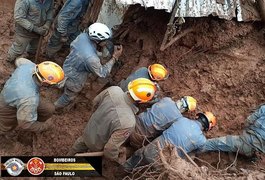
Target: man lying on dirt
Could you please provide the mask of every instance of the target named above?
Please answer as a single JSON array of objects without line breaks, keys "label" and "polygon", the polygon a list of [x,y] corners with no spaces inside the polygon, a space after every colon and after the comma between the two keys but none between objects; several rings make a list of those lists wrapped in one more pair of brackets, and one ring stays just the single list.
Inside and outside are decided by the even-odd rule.
[{"label": "man lying on dirt", "polygon": [[121,81],[121,82],[117,85],[121,87],[124,92],[128,91],[128,86],[129,82],[138,78],[146,78],[152,81],[159,81],[167,79],[169,75],[168,72],[164,66],[160,64],[152,64],[154,65],[150,65],[148,68],[144,67],[139,68],[138,70],[134,72],[125,79]]},{"label": "man lying on dirt", "polygon": [[51,117],[55,109],[54,104],[40,100],[39,90],[41,86],[48,86],[55,85],[64,79],[64,72],[60,66],[54,63],[49,61],[45,61],[37,65],[33,63],[29,60],[24,58],[18,58],[15,62],[17,66],[16,70],[14,71],[12,75],[5,84],[3,89],[0,95],[0,134],[4,134],[8,131],[10,131],[18,125],[22,129],[34,132],[42,132],[48,130],[50,125],[46,123],[44,122]]},{"label": "man lying on dirt", "polygon": [[62,48],[63,44],[63,43],[67,43],[69,45],[81,32],[79,26],[83,17],[85,14],[87,10],[90,0],[67,0],[58,14],[58,16],[56,20],[55,25],[54,31],[48,42],[47,51],[46,53],[49,58],[53,58],[56,53]]},{"label": "man lying on dirt", "polygon": [[184,96],[179,100],[175,102],[171,98],[167,97],[160,100],[154,104],[144,112],[140,113],[137,117],[136,124],[134,132],[130,135],[130,144],[137,149],[141,148],[145,144],[146,144],[162,134],[162,132],[172,125],[179,118],[183,117],[181,113],[188,111],[194,111],[196,108],[197,100],[190,96]]},{"label": "man lying on dirt", "polygon": [[23,54],[26,50],[29,56],[29,57],[33,57],[36,53],[37,47],[41,36],[46,36],[48,33],[53,17],[53,6],[54,0],[17,0],[15,6],[14,12],[15,26],[15,36],[14,41],[9,49],[8,54],[7,61],[12,62],[18,57]]},{"label": "man lying on dirt", "polygon": [[265,105],[262,105],[252,114],[246,119],[246,126],[241,135],[229,135],[222,137],[214,138],[207,140],[207,141],[201,151],[203,152],[210,151],[214,151],[235,152],[239,151],[237,152],[240,154],[250,157],[252,156],[257,152],[265,153]]},{"label": "man lying on dirt", "polygon": [[147,146],[143,147],[135,152],[126,162],[123,166],[126,171],[132,171],[136,167],[149,164],[155,162],[158,158],[159,154],[157,144],[158,142],[163,150],[167,142],[175,146],[180,157],[184,157],[183,152],[179,149],[181,148],[187,153],[192,152],[190,151],[196,150],[202,147],[206,141],[206,137],[204,135],[202,131],[207,131],[216,125],[216,119],[214,115],[210,112],[203,113],[199,113],[196,120],[189,119],[185,117],[181,117],[162,133],[162,135],[157,138],[149,144]]},{"label": "man lying on dirt", "polygon": [[[122,46],[115,46],[113,55],[111,59],[104,65],[101,64],[97,52],[97,48],[107,49],[106,45],[106,41],[110,39],[112,35],[111,31],[106,25],[99,23],[95,23],[90,25],[87,32],[81,33],[71,44],[71,50],[64,63],[63,67],[66,77],[66,81],[64,87],[64,92],[58,100],[54,103],[56,108],[57,109],[61,109],[68,105],[71,101],[75,99],[78,94],[83,88],[87,80],[87,76],[91,73],[103,78],[107,77],[110,73],[113,66],[115,62],[117,62],[122,53]],[[103,52],[105,50],[100,50]]]},{"label": "man lying on dirt", "polygon": [[125,153],[121,151],[121,147],[128,138],[133,130],[135,125],[136,120],[135,115],[138,111],[138,108],[135,106],[139,103],[145,103],[151,100],[154,96],[156,92],[156,88],[155,84],[151,81],[147,79],[143,78],[139,78],[129,83],[128,87],[129,91],[123,92],[121,88],[117,86],[112,86],[103,91],[98,95],[97,95],[93,101],[94,108],[97,108],[90,118],[82,136],[78,138],[69,152],[68,155],[73,155],[79,152],[88,152],[104,151],[104,157],[119,163],[121,164],[125,162],[126,159],[120,155]]}]

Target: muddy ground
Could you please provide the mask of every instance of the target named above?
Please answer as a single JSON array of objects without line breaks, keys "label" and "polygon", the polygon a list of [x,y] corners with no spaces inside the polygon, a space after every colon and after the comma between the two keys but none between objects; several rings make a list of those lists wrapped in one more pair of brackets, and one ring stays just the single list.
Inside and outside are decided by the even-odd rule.
[{"label": "muddy ground", "polygon": [[[124,52],[122,58],[123,65],[112,72],[112,79],[114,84],[125,78],[134,70],[141,66],[146,66],[153,63],[162,63],[170,70],[170,76],[166,81],[159,83],[163,90],[163,95],[172,97],[176,99],[184,95],[191,95],[198,100],[198,111],[211,111],[217,116],[218,126],[208,133],[206,137],[215,137],[227,134],[239,134],[244,126],[244,120],[253,109],[265,101],[265,91],[264,87],[265,81],[265,42],[263,32],[263,24],[259,22],[240,23],[233,20],[229,21],[219,19],[214,17],[202,18],[187,18],[183,29],[191,28],[195,29],[163,52],[159,50],[165,32],[169,14],[151,9],[145,10],[141,8],[137,13],[128,13],[124,23],[116,34],[120,35],[114,40],[124,45]],[[65,155],[72,144],[82,132],[91,113],[90,108],[90,102],[104,85],[104,81],[97,80],[85,88],[80,95],[77,102],[63,114],[53,116],[51,121],[55,122],[51,131],[36,135],[16,130],[8,135],[12,137],[9,141],[1,139],[0,148],[0,155],[40,155],[44,156],[59,155]],[[6,62],[7,52],[13,39],[13,10],[11,5],[0,8],[0,59],[1,63],[0,70],[0,81],[1,87],[15,68]],[[215,167],[224,168],[231,164],[226,153],[221,153],[221,161],[218,153],[211,153],[198,156]],[[237,167],[254,170],[264,167],[265,163],[263,155],[261,155],[261,160],[253,163],[249,159],[239,156]],[[56,89],[43,89],[41,93],[44,98],[54,101],[60,95],[60,91]],[[56,61],[61,62],[67,54],[62,52]],[[186,116],[195,117],[196,112]],[[130,11],[135,12],[135,7]],[[206,164],[197,162],[201,165]],[[125,32],[127,28],[131,29]],[[46,60],[43,55],[42,59]]]}]

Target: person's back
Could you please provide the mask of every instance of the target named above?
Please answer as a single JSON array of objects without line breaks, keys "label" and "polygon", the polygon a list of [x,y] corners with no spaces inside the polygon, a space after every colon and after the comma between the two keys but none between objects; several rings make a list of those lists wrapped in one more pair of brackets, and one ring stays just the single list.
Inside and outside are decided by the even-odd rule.
[{"label": "person's back", "polygon": [[87,33],[81,33],[71,44],[71,48],[70,53],[67,57],[63,65],[63,68],[67,77],[68,78],[74,80],[79,80],[79,78],[83,79],[83,81],[85,81],[89,72],[93,72],[90,66],[89,66],[91,62],[91,66],[92,65],[94,61],[98,61],[98,57],[96,51],[96,49],[89,37]]},{"label": "person's back", "polygon": [[128,103],[125,98],[126,94],[117,86],[112,86],[101,93],[95,98],[97,109],[92,115],[84,131],[84,141],[89,149],[89,150],[94,151],[101,151],[113,133],[114,131],[122,129],[133,129],[135,122],[134,112],[133,111]]},{"label": "person's back", "polygon": [[[199,122],[195,120],[191,120],[185,117],[181,117],[175,122],[166,130],[163,133],[160,137],[159,141],[160,141],[162,147],[164,147],[166,141],[172,144],[177,147],[181,147],[187,153],[188,153],[199,148],[203,146],[206,141],[206,137],[204,135],[202,131],[202,126]],[[181,151],[177,149],[178,152],[181,157],[182,155]]]},{"label": "person's back", "polygon": [[179,118],[183,116],[182,115],[176,104],[171,98],[167,97],[165,97],[158,102],[154,104],[144,112],[140,113],[138,116],[139,122],[144,128],[146,132],[146,134],[150,134],[151,136],[155,135],[159,132],[161,132],[166,129],[174,122]]},{"label": "person's back", "polygon": [[32,73],[35,67],[35,63],[27,63],[29,64],[24,64],[18,67],[14,72],[10,78],[6,83],[1,93],[6,103],[7,103],[11,106],[16,106],[24,102],[22,101],[32,97],[34,98],[36,102],[32,102],[36,104],[38,103],[39,92],[39,88],[35,82],[34,82],[32,77]]},{"label": "person's back", "polygon": [[138,78],[145,78],[151,80],[150,75],[149,77],[148,69],[146,67],[142,67],[140,68],[131,74],[125,79],[120,82],[119,85],[124,92],[128,91],[128,84],[132,81]]}]

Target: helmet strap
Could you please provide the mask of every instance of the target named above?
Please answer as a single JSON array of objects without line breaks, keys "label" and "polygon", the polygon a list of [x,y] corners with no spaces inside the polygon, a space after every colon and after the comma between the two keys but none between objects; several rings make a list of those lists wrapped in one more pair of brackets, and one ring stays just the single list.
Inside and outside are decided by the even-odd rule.
[{"label": "helmet strap", "polygon": [[32,77],[34,81],[38,86],[42,86],[42,83],[37,76],[36,73],[35,74],[34,72]]},{"label": "helmet strap", "polygon": [[209,129],[209,125],[208,121],[204,116],[200,115],[197,119],[202,125],[204,131],[208,131]]}]

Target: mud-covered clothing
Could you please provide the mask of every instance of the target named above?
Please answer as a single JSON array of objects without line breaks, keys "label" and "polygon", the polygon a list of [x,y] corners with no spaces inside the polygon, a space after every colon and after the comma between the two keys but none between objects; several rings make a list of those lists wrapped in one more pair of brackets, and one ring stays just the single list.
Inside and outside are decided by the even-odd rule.
[{"label": "mud-covered clothing", "polygon": [[70,53],[67,57],[63,65],[63,69],[67,78],[63,95],[54,103],[58,107],[63,107],[69,104],[77,95],[81,91],[84,86],[87,79],[87,76],[91,73],[104,78],[109,75],[113,66],[115,61],[112,59],[103,65],[100,63],[100,59],[97,54],[96,47],[95,43],[91,41],[87,33],[81,33],[71,44],[71,49]]},{"label": "mud-covered clothing", "polygon": [[44,124],[44,122],[47,120],[52,116],[55,110],[53,103],[44,101],[41,98],[37,109],[37,115],[38,113],[37,121],[34,121],[34,123],[25,121],[23,121],[17,118],[17,108],[15,107],[9,106],[5,101],[1,94],[0,97],[0,134],[12,130],[18,126],[22,129],[34,132],[41,132],[47,129],[46,128]]},{"label": "mud-covered clothing", "polygon": [[[17,124],[23,129],[31,131],[42,131],[42,125],[45,123],[38,122],[38,107],[40,107],[39,92],[39,86],[34,82],[33,77],[33,72],[35,68],[35,64],[29,61],[28,63],[22,64],[16,69],[12,75],[5,84],[4,88],[1,92],[1,104],[0,113],[1,131],[7,131],[13,129]],[[46,115],[48,120],[48,117],[51,116],[53,109],[54,111],[54,107],[51,103],[50,108],[48,105],[44,105],[48,107],[47,111],[42,110],[42,116]],[[8,119],[8,115],[12,113],[16,114],[14,115],[14,116],[10,115]],[[8,112],[4,112],[4,109],[9,109]],[[41,104],[41,109],[44,107]],[[14,119],[15,115],[16,115],[16,119]]]},{"label": "mud-covered clothing", "polygon": [[85,14],[87,10],[90,0],[67,0],[58,14],[58,18],[56,19],[55,26],[55,30],[53,34],[49,40],[47,49],[47,53],[49,56],[53,56],[54,54],[60,50],[63,44],[61,41],[61,37],[64,36],[68,37],[68,41],[69,45],[81,32],[79,29],[79,26],[81,22],[82,18]]},{"label": "mud-covered clothing", "polygon": [[162,132],[168,128],[176,121],[180,118],[183,117],[180,111],[177,106],[175,101],[168,97],[165,97],[160,100],[156,103],[154,104],[144,112],[140,113],[136,121],[135,131],[131,134],[130,138],[130,142],[132,146],[139,148],[144,144],[145,144],[145,137],[149,142],[151,141],[157,137],[162,134]]},{"label": "mud-covered clothing", "polygon": [[119,84],[120,88],[121,87],[124,92],[128,91],[128,84],[132,81],[138,78],[145,78],[151,80],[151,79],[149,75],[148,70],[146,67],[142,67],[140,68],[136,71],[132,73],[132,74],[127,77],[127,79],[122,80]]},{"label": "mud-covered clothing", "polygon": [[[38,38],[32,37],[24,37],[17,34],[15,34],[14,41],[11,46],[8,52],[8,61],[14,61],[18,56],[22,55],[25,51],[26,49],[26,52],[32,55],[35,54],[38,47],[39,40],[39,36]],[[30,59],[33,61],[34,63],[34,59]]]},{"label": "mud-covered clothing", "polygon": [[[90,118],[81,138],[75,143],[72,149],[74,153],[81,152],[87,150],[91,152],[100,151],[104,150],[104,156],[112,160],[119,162],[119,154],[121,145],[126,141],[133,129],[135,125],[135,115],[138,111],[138,109],[129,98],[127,94],[123,92],[121,88],[117,86],[112,86],[103,91],[98,95],[97,95],[93,101],[94,108],[97,108]],[[85,150],[84,144],[88,147]]]},{"label": "mud-covered clothing", "polygon": [[180,147],[187,153],[188,153],[194,150],[200,149],[204,144],[206,142],[206,138],[203,133],[201,124],[198,121],[189,119],[184,117],[181,117],[162,133],[162,135],[157,138],[149,144],[147,146],[143,147],[135,152],[132,157],[128,159],[124,165],[124,169],[131,170],[140,165],[145,165],[153,162],[157,159],[158,155],[158,148],[156,147],[156,143],[159,142],[161,146],[161,148],[165,147],[166,142],[167,142],[175,146],[180,157],[184,157],[183,153],[176,147]]},{"label": "mud-covered clothing", "polygon": [[44,1],[38,0],[17,0],[15,6],[14,12],[15,26],[15,32],[21,36],[26,37],[39,37],[39,35],[33,32],[32,33],[34,25],[39,27],[42,26],[48,21],[52,22],[53,16],[53,7],[54,1],[52,0],[42,0]]},{"label": "mud-covered clothing", "polygon": [[209,151],[219,151],[217,150],[228,152],[238,152],[247,156],[252,156],[256,150],[257,151],[263,153],[265,153],[265,105],[263,105],[252,114],[246,119],[246,128],[244,129],[242,134],[238,136],[232,136],[230,135],[222,137],[209,139],[201,150],[202,152]]},{"label": "mud-covered clothing", "polygon": [[32,31],[34,26],[40,27],[44,25],[47,21],[52,22],[53,16],[53,8],[54,0],[17,0],[15,4],[14,12],[15,26],[15,39],[10,48],[8,52],[8,61],[14,61],[16,57],[21,56],[29,45],[27,52],[31,54],[35,54],[40,36],[40,35]]}]

